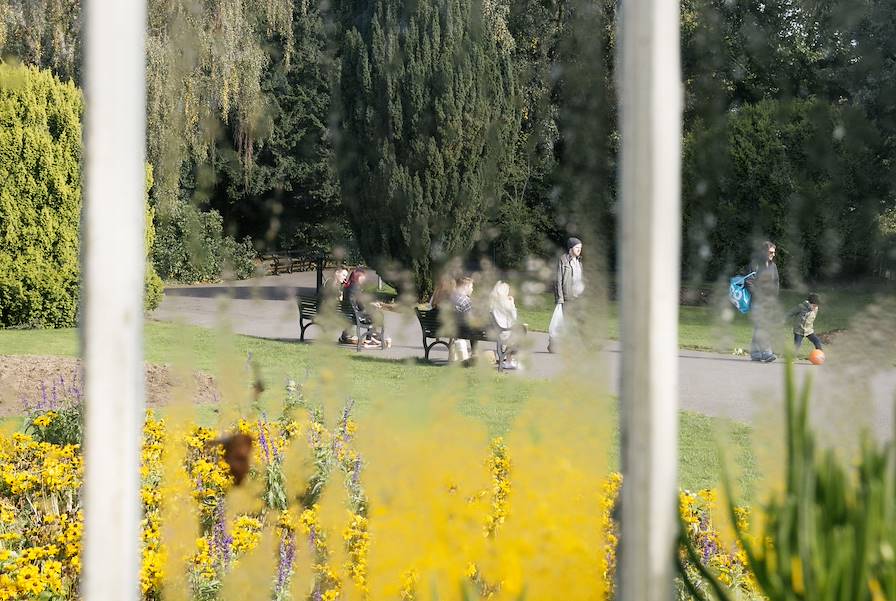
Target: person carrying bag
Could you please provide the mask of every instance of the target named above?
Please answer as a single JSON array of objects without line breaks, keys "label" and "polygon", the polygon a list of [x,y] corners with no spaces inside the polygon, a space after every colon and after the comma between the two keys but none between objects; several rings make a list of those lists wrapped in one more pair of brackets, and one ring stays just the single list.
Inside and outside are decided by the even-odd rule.
[{"label": "person carrying bag", "polygon": [[559,257],[555,285],[555,298],[556,304],[549,328],[548,352],[554,352],[556,347],[556,341],[563,336],[566,326],[566,318],[573,317],[564,311],[564,305],[575,302],[583,295],[585,287],[582,267],[580,258],[583,246],[581,239],[572,237],[567,240],[566,246],[567,252]]}]

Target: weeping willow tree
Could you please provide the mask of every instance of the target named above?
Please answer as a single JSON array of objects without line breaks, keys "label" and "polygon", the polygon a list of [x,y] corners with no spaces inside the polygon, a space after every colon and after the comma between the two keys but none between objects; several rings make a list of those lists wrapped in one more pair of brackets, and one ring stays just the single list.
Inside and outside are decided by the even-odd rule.
[{"label": "weeping willow tree", "polygon": [[[207,162],[216,138],[224,131],[222,124],[230,125],[242,160],[251,163],[253,143],[260,134],[266,105],[260,84],[270,57],[261,43],[274,36],[283,43],[277,50],[288,60],[292,45],[292,3],[288,0],[149,0],[147,39],[147,152],[156,176],[154,198],[164,209],[178,194],[182,172]],[[62,79],[81,84],[81,0],[8,0],[0,6],[0,55],[49,69]]]},{"label": "weeping willow tree", "polygon": [[506,10],[495,3],[472,0],[348,0],[337,7],[343,30],[339,99],[340,115],[337,155],[342,197],[355,236],[364,257],[381,271],[392,262],[411,272],[417,293],[422,296],[431,289],[434,271],[443,259],[467,253],[474,244],[501,188],[518,123],[515,108],[515,85],[511,58],[512,40],[503,21]]},{"label": "weeping willow tree", "polygon": [[230,124],[241,159],[251,164],[253,143],[260,134],[266,108],[261,82],[269,57],[261,43],[263,37],[276,33],[285,41],[283,51],[288,59],[292,43],[292,6],[288,0],[151,0],[149,8],[149,36],[147,40],[148,155],[157,172],[157,200],[164,206],[176,196],[184,164],[206,164],[224,124]]},{"label": "weeping willow tree", "polygon": [[81,54],[80,29],[81,0],[4,0],[0,5],[0,49],[4,58],[13,57],[26,64],[50,70],[63,81],[72,80],[79,85]]}]

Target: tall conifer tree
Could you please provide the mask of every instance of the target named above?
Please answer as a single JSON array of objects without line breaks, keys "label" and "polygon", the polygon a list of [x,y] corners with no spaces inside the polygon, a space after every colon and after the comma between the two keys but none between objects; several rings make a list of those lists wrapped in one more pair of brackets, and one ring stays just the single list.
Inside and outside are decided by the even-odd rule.
[{"label": "tall conifer tree", "polygon": [[349,0],[338,8],[343,34],[339,96],[338,164],[343,200],[360,249],[369,262],[382,269],[392,261],[411,272],[418,294],[423,295],[432,287],[433,273],[442,259],[463,254],[472,247],[500,186],[515,132],[514,85],[510,51],[513,44],[499,7],[474,0]]}]

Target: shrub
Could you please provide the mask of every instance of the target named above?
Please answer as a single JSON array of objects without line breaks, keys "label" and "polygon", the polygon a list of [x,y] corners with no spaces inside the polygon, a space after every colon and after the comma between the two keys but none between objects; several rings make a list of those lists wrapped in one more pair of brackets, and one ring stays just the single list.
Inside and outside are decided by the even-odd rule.
[{"label": "shrub", "polygon": [[255,253],[251,241],[247,238],[240,242],[223,235],[221,214],[214,210],[205,212],[188,203],[182,203],[162,218],[157,230],[157,243],[154,247],[153,261],[161,277],[167,280],[189,283],[219,280],[225,268],[231,271],[238,280],[253,276]]},{"label": "shrub", "polygon": [[[0,325],[67,327],[75,325],[79,298],[79,234],[81,203],[81,114],[83,103],[80,91],[70,83],[64,85],[48,71],[0,64],[0,181],[4,182],[0,195]],[[146,267],[144,305],[147,311],[156,308],[161,300],[163,288],[161,279],[149,263]],[[152,210],[147,203],[145,243],[147,256],[151,256],[155,236]],[[147,193],[152,185],[152,171],[147,168]]]},{"label": "shrub", "polygon": [[727,114],[722,122],[706,126],[699,124],[685,137],[683,175],[684,275],[709,281],[747,262],[758,240],[771,239],[778,243],[780,270],[789,280],[830,278],[845,274],[864,274],[870,269],[877,218],[885,191],[882,186],[886,171],[877,154],[877,136],[866,117],[856,109],[813,100],[766,101],[744,106]]},{"label": "shrub", "polygon": [[150,311],[158,307],[162,299],[164,288],[163,283],[155,269],[152,260],[155,237],[154,218],[155,212],[148,202],[149,192],[153,185],[152,166],[147,164],[146,171],[146,195],[145,199],[146,205],[145,228],[145,248],[147,261],[145,266],[144,309]]},{"label": "shrub", "polygon": [[0,326],[30,325],[64,327],[75,325],[78,303],[79,255],[78,233],[81,205],[81,127],[80,118],[83,102],[79,90],[70,83],[64,84],[47,71],[0,64],[0,180],[3,184],[0,188]]}]

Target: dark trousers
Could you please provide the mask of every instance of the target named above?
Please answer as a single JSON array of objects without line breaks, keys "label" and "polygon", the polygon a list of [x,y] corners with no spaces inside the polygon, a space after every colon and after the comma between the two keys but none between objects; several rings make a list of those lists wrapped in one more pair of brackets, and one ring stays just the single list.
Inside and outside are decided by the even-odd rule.
[{"label": "dark trousers", "polygon": [[814,345],[816,349],[822,349],[822,345],[821,341],[817,335],[813,333],[805,336],[798,334],[794,334],[794,343],[797,350],[801,347],[802,342],[805,337]]}]

